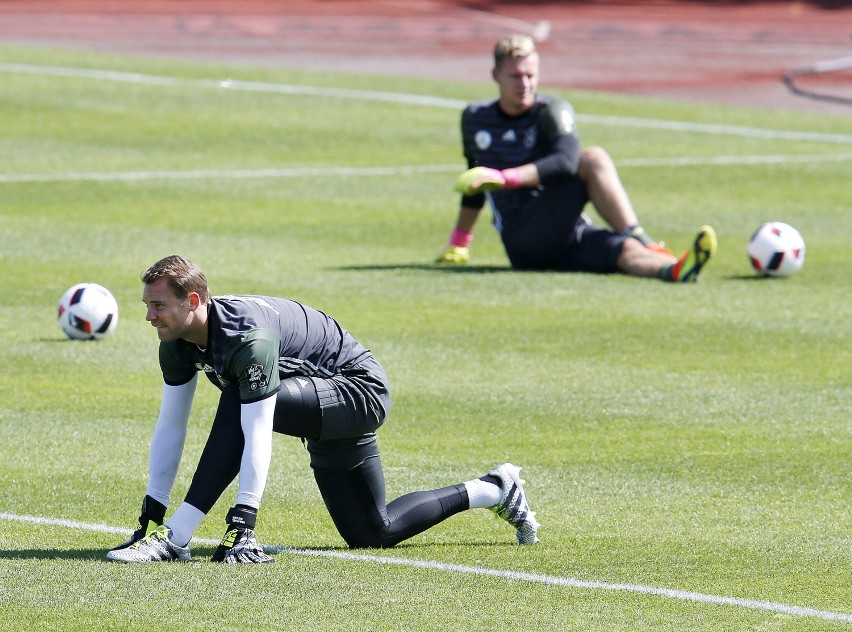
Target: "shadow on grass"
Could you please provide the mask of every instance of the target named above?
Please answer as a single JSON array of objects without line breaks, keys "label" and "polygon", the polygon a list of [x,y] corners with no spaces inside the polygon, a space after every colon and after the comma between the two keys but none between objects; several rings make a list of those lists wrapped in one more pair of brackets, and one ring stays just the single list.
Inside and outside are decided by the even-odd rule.
[{"label": "shadow on grass", "polygon": [[[394,551],[398,551],[439,547],[444,548],[458,548],[477,547],[481,548],[506,547],[518,547],[511,539],[505,542],[433,542],[421,543],[405,542],[387,549],[351,549],[345,546],[328,546],[306,547],[281,545],[268,547],[268,552],[276,556],[290,554],[309,555],[313,552],[320,553],[350,553],[357,556],[385,556],[392,557]],[[11,560],[69,560],[110,562],[106,558],[107,549],[54,549],[36,549],[4,550],[0,551],[0,559]],[[209,561],[217,547],[210,545],[192,546],[192,562]]]},{"label": "shadow on grass", "polygon": [[[442,266],[431,264],[401,264],[361,265],[344,266],[332,269],[343,271],[378,271],[401,270],[417,270],[456,274],[489,274],[498,273],[521,274],[536,274],[557,272],[569,275],[573,274],[584,275],[595,274],[597,273],[548,270],[527,270],[513,268],[509,266],[485,265]],[[760,276],[753,273],[751,274],[729,275],[722,278],[729,281],[780,281],[787,277]],[[604,273],[597,276],[611,276]]]},{"label": "shadow on grass", "polygon": [[725,277],[726,280],[737,281],[750,281],[773,282],[783,281],[786,277],[760,276],[756,274],[742,274],[740,275],[730,275]]},{"label": "shadow on grass", "polygon": [[334,269],[345,271],[376,271],[399,270],[412,270],[433,271],[445,273],[465,274],[512,273],[518,272],[508,266],[478,265],[450,266],[440,266],[432,264],[404,264],[363,265],[344,266]]}]

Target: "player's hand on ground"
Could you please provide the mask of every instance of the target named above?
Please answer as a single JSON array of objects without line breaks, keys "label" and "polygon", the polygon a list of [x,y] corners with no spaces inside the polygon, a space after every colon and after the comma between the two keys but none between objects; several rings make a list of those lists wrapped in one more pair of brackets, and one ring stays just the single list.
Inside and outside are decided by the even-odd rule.
[{"label": "player's hand on ground", "polygon": [[465,265],[469,262],[470,256],[470,252],[468,247],[456,246],[449,243],[439,251],[434,262],[438,265]]},{"label": "player's hand on ground", "polygon": [[214,562],[223,562],[229,564],[243,564],[266,563],[274,562],[274,558],[265,553],[262,546],[258,543],[253,529],[229,529],[211,559]]},{"label": "player's hand on ground", "polygon": [[501,189],[506,185],[506,179],[503,173],[499,170],[483,167],[475,167],[462,173],[456,182],[455,189],[459,192],[465,195],[472,195],[487,191],[491,191]]}]

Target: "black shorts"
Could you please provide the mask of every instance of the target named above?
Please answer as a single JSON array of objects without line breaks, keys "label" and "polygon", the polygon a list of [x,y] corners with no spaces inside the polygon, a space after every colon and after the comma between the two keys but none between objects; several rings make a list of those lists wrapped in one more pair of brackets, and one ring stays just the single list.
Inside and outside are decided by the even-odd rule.
[{"label": "black shorts", "polygon": [[329,378],[309,377],[293,377],[284,379],[277,397],[273,431],[305,439],[311,456],[311,464],[315,467],[353,467],[367,458],[378,454],[375,433],[387,417],[391,402],[388,377],[376,358],[369,357],[342,373]]},{"label": "black shorts", "polygon": [[[375,431],[383,422],[390,408],[389,384],[385,372],[374,358],[370,357],[343,373],[329,378],[293,377],[282,380],[282,386],[276,396],[273,431],[303,438],[311,456],[311,466],[315,468],[340,468],[348,470],[379,454]],[[222,390],[210,433],[186,497],[187,502],[207,513],[239,471],[244,443],[241,421],[241,403],[237,384],[233,383]]]},{"label": "black shorts", "polygon": [[626,236],[589,224],[581,213],[589,200],[584,183],[578,177],[564,183],[549,184],[529,191],[524,205],[517,210],[501,215],[501,237],[512,267],[519,269],[572,271],[606,273],[619,271],[617,264]]}]

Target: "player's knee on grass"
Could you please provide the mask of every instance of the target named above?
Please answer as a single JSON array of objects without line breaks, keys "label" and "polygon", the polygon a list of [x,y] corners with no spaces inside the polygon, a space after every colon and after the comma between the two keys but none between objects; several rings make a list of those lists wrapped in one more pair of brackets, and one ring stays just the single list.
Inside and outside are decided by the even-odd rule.
[{"label": "player's knee on grass", "polygon": [[373,455],[354,467],[320,467],[312,463],[315,479],[328,511],[339,533],[350,548],[385,548],[393,546],[397,542],[387,539],[388,522],[385,504],[385,486],[379,455]]}]

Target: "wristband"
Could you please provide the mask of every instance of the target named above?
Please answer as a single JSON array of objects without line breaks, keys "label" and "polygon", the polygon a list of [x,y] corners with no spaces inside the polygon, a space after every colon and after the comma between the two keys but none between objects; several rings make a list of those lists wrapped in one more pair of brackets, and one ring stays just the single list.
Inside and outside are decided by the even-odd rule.
[{"label": "wristband", "polygon": [[521,186],[522,182],[520,170],[517,168],[511,168],[500,171],[505,180],[504,188],[517,188]]},{"label": "wristband", "polygon": [[463,231],[456,227],[452,232],[449,243],[453,246],[467,248],[473,240],[473,232]]},{"label": "wristband", "polygon": [[143,519],[150,520],[156,523],[158,526],[163,524],[165,514],[167,507],[152,497],[146,494],[143,499],[140,520],[141,525]]},{"label": "wristband", "polygon": [[257,509],[244,505],[236,505],[230,509],[226,517],[226,521],[229,528],[255,529],[257,514]]}]

